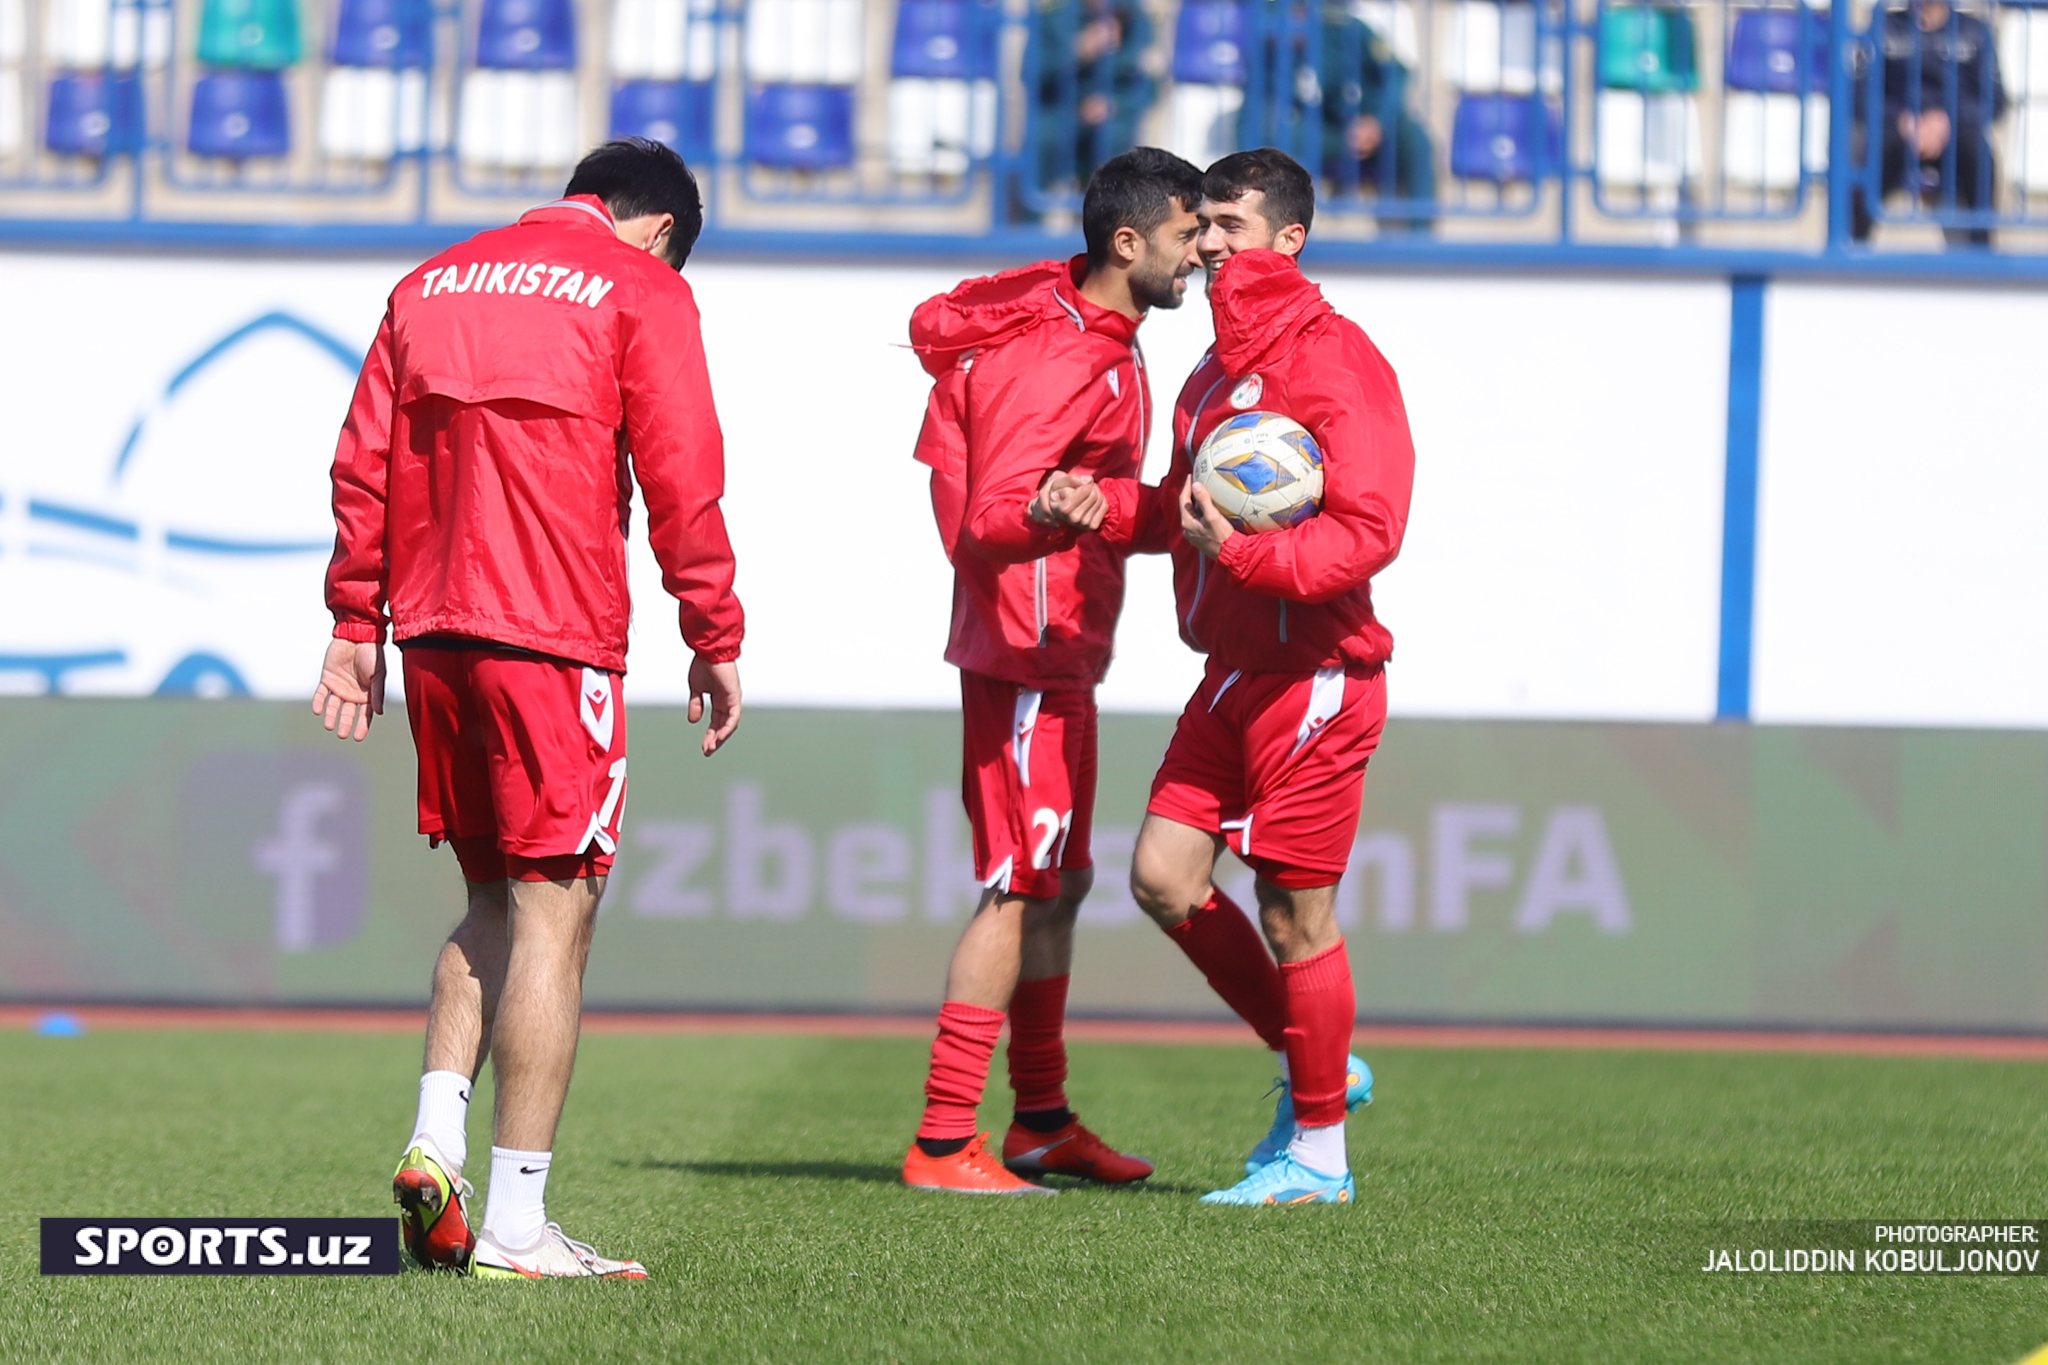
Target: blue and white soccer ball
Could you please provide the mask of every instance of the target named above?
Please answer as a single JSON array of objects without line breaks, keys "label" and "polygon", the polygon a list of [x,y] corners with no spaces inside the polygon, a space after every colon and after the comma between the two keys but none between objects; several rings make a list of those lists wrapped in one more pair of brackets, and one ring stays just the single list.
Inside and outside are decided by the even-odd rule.
[{"label": "blue and white soccer ball", "polygon": [[1218,426],[1203,443],[1193,461],[1193,476],[1207,488],[1218,509],[1238,530],[1255,533],[1290,528],[1320,512],[1324,485],[1323,453],[1306,428],[1282,414],[1252,410],[1235,416]]}]

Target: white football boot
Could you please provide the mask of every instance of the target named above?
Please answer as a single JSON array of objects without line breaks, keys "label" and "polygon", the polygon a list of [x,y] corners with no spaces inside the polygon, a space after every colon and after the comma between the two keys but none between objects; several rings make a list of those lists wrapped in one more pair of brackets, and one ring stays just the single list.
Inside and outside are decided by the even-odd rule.
[{"label": "white football boot", "polygon": [[533,1248],[515,1252],[502,1248],[487,1231],[478,1235],[470,1264],[470,1274],[480,1278],[534,1279],[556,1277],[645,1279],[646,1271],[638,1261],[611,1259],[598,1255],[590,1245],[567,1237],[558,1223],[549,1222],[540,1242]]}]

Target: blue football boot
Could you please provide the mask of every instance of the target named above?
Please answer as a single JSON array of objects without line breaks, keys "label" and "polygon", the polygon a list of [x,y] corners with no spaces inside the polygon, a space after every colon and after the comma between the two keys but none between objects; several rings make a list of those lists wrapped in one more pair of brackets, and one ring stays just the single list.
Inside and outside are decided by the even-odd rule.
[{"label": "blue football boot", "polygon": [[1293,1205],[1317,1203],[1350,1203],[1355,1197],[1355,1181],[1348,1171],[1340,1176],[1314,1171],[1283,1150],[1280,1155],[1250,1174],[1236,1186],[1202,1195],[1201,1202],[1211,1204],[1244,1205]]},{"label": "blue football boot", "polygon": [[[1294,1135],[1295,1117],[1289,1088],[1285,1079],[1276,1079],[1275,1086],[1279,1093],[1273,1122],[1268,1134],[1257,1143],[1245,1160],[1246,1174],[1254,1174],[1285,1152]],[[1373,1075],[1366,1062],[1355,1054],[1347,1057],[1347,1111],[1354,1111],[1372,1101]]]}]

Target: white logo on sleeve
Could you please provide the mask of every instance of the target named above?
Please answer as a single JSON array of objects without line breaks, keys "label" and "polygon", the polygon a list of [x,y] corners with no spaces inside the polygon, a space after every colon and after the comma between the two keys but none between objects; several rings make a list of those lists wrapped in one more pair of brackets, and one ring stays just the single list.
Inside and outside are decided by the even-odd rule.
[{"label": "white logo on sleeve", "polygon": [[1255,373],[1244,378],[1232,389],[1228,400],[1233,408],[1240,410],[1251,409],[1259,402],[1263,392],[1263,385],[1261,377]]},{"label": "white logo on sleeve", "polygon": [[1107,381],[1114,397],[1121,397],[1121,386],[1118,372],[1113,368],[1106,373]]},{"label": "white logo on sleeve", "polygon": [[596,743],[606,752],[611,748],[616,716],[616,701],[610,675],[598,670],[586,667],[583,671],[579,709],[582,722]]}]

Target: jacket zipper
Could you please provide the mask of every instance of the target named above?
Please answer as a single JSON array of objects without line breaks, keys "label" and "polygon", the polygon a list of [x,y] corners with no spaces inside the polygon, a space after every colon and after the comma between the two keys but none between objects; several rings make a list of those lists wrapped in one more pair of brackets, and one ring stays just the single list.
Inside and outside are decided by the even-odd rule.
[{"label": "jacket zipper", "polygon": [[1038,648],[1047,647],[1048,639],[1047,584],[1046,562],[1044,557],[1034,561],[1034,601]]},{"label": "jacket zipper", "polygon": [[1279,603],[1278,622],[1278,638],[1281,643],[1286,643],[1288,639],[1287,623],[1288,619],[1288,603],[1287,599],[1281,599]]},{"label": "jacket zipper", "polygon": [[[1197,586],[1182,624],[1185,638],[1198,648],[1199,642],[1192,625],[1193,619],[1198,610],[1206,585],[1207,556],[1197,554]],[[1192,465],[1196,452],[1195,435],[1208,400],[1229,376],[1225,370],[1204,392],[1194,411],[1184,443],[1184,449],[1190,463],[1192,478]],[[1221,361],[1217,361],[1218,367],[1222,369]]]}]

